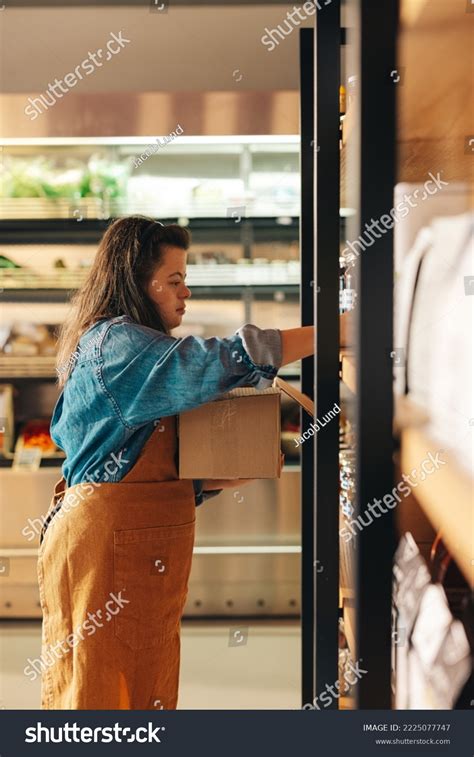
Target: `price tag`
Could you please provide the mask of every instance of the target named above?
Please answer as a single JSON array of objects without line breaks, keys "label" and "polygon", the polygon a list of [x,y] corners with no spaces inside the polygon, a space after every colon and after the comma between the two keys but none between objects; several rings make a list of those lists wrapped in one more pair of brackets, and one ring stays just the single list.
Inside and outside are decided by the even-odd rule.
[{"label": "price tag", "polygon": [[37,447],[22,447],[15,451],[12,468],[16,470],[29,471],[35,471],[39,469],[41,461],[42,453],[41,448]]}]

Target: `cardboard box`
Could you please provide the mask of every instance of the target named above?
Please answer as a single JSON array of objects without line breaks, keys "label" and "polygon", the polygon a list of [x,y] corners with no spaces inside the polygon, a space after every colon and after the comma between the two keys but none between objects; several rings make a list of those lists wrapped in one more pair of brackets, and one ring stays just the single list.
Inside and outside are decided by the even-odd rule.
[{"label": "cardboard box", "polygon": [[272,387],[260,391],[250,387],[239,388],[222,395],[216,400],[179,415],[178,427],[179,443],[179,478],[186,479],[280,478],[281,470],[280,449],[281,445],[280,428],[280,412],[281,390],[292,397],[314,418],[314,402],[277,376]]}]

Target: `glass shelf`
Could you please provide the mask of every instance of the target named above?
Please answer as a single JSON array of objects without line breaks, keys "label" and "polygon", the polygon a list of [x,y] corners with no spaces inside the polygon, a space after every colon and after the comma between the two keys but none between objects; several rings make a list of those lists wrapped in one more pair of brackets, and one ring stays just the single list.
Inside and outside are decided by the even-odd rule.
[{"label": "glass shelf", "polygon": [[[278,263],[257,264],[249,262],[248,264],[192,264],[187,266],[187,282],[189,286],[202,287],[263,286],[267,287],[288,286],[298,286],[300,282],[300,265],[298,261],[293,261]],[[88,267],[79,270],[59,269],[53,269],[42,272],[34,272],[23,268],[0,269],[0,290],[51,289],[70,290],[75,289],[83,284],[88,274]]]},{"label": "glass shelf", "polygon": [[299,215],[300,196],[299,177],[299,140],[297,136],[269,136],[260,137],[188,138],[180,136],[157,149],[157,137],[98,139],[5,139],[0,141],[2,149],[2,169],[0,173],[0,219],[41,218],[101,219],[134,214],[194,218],[208,217],[291,216]]}]

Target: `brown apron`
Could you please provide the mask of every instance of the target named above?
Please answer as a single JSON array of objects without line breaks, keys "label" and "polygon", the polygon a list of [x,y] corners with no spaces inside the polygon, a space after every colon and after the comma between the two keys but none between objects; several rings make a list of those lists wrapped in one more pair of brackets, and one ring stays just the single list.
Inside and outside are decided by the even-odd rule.
[{"label": "brown apron", "polygon": [[[175,415],[162,420],[145,445],[133,468],[117,483],[102,483],[72,506],[64,502],[47,527],[39,550],[38,577],[43,618],[41,668],[43,709],[177,709],[180,660],[180,623],[187,595],[195,532],[195,500],[192,480],[179,480],[176,467],[177,438]],[[64,496],[72,492],[91,491],[85,483],[66,488],[62,478],[56,485],[48,514],[52,513]]]}]

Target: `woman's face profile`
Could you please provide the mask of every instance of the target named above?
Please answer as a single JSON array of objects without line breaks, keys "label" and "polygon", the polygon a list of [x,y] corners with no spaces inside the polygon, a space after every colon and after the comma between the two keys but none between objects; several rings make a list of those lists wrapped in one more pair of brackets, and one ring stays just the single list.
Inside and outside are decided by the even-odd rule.
[{"label": "woman's face profile", "polygon": [[186,301],[191,295],[191,290],[185,285],[186,269],[186,258],[187,252],[181,248],[172,246],[166,246],[163,251],[163,256],[160,263],[153,272],[146,289],[148,296],[156,304],[163,319],[170,330],[180,325],[186,308]]}]

